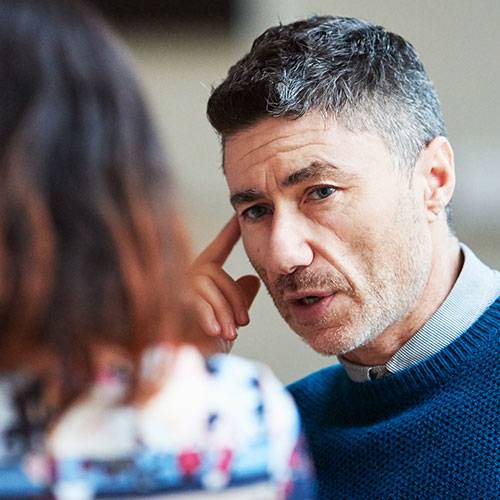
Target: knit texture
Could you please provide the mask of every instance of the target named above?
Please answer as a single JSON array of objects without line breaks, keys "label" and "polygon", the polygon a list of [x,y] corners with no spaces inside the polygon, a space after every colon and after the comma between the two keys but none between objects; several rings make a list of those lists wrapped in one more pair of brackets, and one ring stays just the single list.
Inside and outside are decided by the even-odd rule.
[{"label": "knit texture", "polygon": [[299,408],[315,464],[319,485],[319,499],[379,500],[500,499],[500,298],[498,298],[472,326],[454,342],[435,355],[408,369],[388,377],[357,384],[350,380],[342,367],[338,365],[321,370],[289,386]]}]

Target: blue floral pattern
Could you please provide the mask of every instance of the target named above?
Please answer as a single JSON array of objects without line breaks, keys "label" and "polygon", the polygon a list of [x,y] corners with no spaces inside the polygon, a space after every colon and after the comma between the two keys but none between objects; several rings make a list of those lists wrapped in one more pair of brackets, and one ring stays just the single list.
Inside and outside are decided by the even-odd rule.
[{"label": "blue floral pattern", "polygon": [[[3,377],[0,387],[0,433],[0,498],[55,498],[59,500],[88,500],[96,498],[122,498],[217,499],[307,500],[313,498],[312,468],[301,435],[298,415],[291,398],[266,367],[234,356],[219,355],[206,359],[194,348],[184,346],[174,354],[166,348],[155,349],[145,359],[143,376],[158,377],[161,372],[163,382],[155,394],[142,404],[134,406],[118,404],[126,388],[126,378],[113,368],[99,377],[95,386],[66,412],[48,436],[43,432],[46,415],[36,404],[39,389],[30,378],[19,374]],[[164,366],[171,367],[166,374],[161,370]]]}]

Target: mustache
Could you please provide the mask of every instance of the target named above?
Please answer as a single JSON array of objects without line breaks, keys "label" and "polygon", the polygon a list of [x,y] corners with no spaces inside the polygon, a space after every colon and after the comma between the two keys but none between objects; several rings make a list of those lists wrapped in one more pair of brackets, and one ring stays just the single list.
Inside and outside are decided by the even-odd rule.
[{"label": "mustache", "polygon": [[339,292],[343,292],[349,295],[353,295],[353,288],[345,277],[340,274],[328,274],[316,271],[301,270],[293,273],[279,276],[273,284],[272,289],[275,294],[281,296],[288,292],[295,292],[304,289],[320,289],[333,290]]}]

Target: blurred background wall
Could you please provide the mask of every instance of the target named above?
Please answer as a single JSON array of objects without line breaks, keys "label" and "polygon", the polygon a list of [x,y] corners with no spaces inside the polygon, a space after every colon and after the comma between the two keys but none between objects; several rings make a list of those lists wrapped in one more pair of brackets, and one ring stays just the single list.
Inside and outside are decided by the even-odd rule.
[{"label": "blurred background wall", "polygon": [[[315,14],[333,14],[357,17],[382,25],[408,39],[416,48],[437,88],[441,101],[450,139],[455,151],[458,184],[453,204],[455,225],[458,236],[492,267],[500,269],[500,220],[499,216],[500,160],[500,99],[499,30],[500,0],[418,0],[236,0],[203,2],[171,1],[178,10],[158,15],[143,1],[136,0],[144,10],[142,17],[129,16],[125,20],[109,9],[110,19],[131,50],[151,107],[160,128],[169,157],[177,175],[179,200],[190,229],[194,251],[199,252],[215,235],[232,214],[226,186],[220,168],[220,149],[216,136],[205,118],[205,106],[211,87],[223,79],[230,65],[247,52],[253,39],[267,27]],[[287,383],[336,361],[317,354],[301,342],[279,317],[265,291],[261,289],[251,312],[252,323],[241,331],[233,352],[268,363],[283,382]],[[252,271],[239,243],[227,265],[227,270],[237,276]],[[170,0],[163,0],[156,5],[168,5]]]}]

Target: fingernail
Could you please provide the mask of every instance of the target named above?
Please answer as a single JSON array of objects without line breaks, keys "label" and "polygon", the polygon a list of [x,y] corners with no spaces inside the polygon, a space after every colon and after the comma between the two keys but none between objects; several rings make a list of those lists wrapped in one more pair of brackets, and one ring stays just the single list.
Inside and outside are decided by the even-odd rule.
[{"label": "fingernail", "polygon": [[233,323],[228,323],[226,329],[226,333],[228,340],[235,340],[237,337],[237,332],[236,328]]},{"label": "fingernail", "polygon": [[214,334],[220,334],[221,332],[221,328],[218,322],[214,320],[213,322],[212,320],[211,327]]}]

